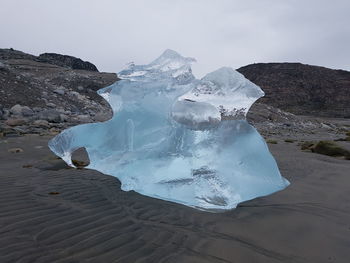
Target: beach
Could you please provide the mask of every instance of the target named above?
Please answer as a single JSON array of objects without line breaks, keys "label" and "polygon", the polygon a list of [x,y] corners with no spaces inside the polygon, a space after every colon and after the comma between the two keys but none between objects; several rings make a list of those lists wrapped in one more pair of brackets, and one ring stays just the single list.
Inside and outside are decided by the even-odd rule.
[{"label": "beach", "polygon": [[[147,197],[134,192],[125,192],[120,189],[120,183],[116,178],[88,169],[77,169],[69,168],[48,149],[47,143],[51,136],[26,135],[26,136],[0,139],[0,262],[265,262],[348,262],[350,255],[350,161],[314,153],[301,151],[297,143],[288,143],[281,140],[276,144],[269,144],[269,148],[276,159],[282,175],[290,181],[291,185],[283,191],[242,203],[236,209],[222,213],[212,213],[198,210],[177,204]],[[13,152],[16,147],[24,151]],[[348,147],[349,142],[344,142],[344,147]]]}]

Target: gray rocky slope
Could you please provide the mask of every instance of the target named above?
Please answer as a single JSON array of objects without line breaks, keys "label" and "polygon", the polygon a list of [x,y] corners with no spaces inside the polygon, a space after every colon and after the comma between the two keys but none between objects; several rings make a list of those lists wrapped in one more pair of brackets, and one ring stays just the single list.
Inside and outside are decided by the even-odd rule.
[{"label": "gray rocky slope", "polygon": [[[96,67],[91,63],[70,56],[46,54],[35,56],[11,49],[0,49],[0,133],[4,136],[15,136],[27,133],[56,133],[63,129],[76,124],[109,120],[112,115],[111,109],[104,99],[97,95],[96,91],[119,80],[116,74],[98,72]],[[248,120],[256,126],[263,135],[277,136],[281,134],[293,137],[310,134],[320,130],[330,132],[336,136],[345,130],[344,122],[334,121],[312,117],[298,116],[281,110],[271,105],[258,102],[254,104],[248,115]]]},{"label": "gray rocky slope", "polygon": [[336,70],[323,67],[302,64],[300,63],[258,63],[245,66],[238,69],[244,76],[259,86],[265,91],[265,96],[259,101],[296,114],[316,116],[350,118],[350,72],[343,70]]},{"label": "gray rocky slope", "polygon": [[52,61],[47,62],[40,61],[39,57],[34,56],[18,51],[7,49],[0,49],[0,114],[3,129],[17,128],[18,131],[26,132],[28,129],[32,132],[39,131],[47,127],[57,130],[77,123],[81,123],[106,120],[111,117],[111,111],[109,106],[101,97],[96,94],[97,90],[113,83],[119,79],[115,73],[101,73],[97,71],[76,69],[71,68],[71,60],[69,60],[67,65],[54,65]]}]

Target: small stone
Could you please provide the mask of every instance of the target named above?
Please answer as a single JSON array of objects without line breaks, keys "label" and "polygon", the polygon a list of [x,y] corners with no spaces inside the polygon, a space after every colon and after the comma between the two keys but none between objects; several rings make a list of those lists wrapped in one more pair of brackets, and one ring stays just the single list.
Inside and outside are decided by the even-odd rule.
[{"label": "small stone", "polygon": [[19,153],[23,152],[23,149],[19,148],[12,148],[8,150],[8,152],[13,153]]},{"label": "small stone", "polygon": [[65,94],[65,90],[61,88],[57,88],[59,89],[56,89],[52,92],[59,94],[60,95],[64,95]]},{"label": "small stone", "polygon": [[90,164],[90,160],[87,152],[85,148],[83,147],[77,149],[72,153],[71,157],[72,163],[78,168],[83,168],[89,165]]},{"label": "small stone", "polygon": [[50,102],[45,105],[52,108],[54,108],[56,107],[56,104],[52,103],[50,103]]}]

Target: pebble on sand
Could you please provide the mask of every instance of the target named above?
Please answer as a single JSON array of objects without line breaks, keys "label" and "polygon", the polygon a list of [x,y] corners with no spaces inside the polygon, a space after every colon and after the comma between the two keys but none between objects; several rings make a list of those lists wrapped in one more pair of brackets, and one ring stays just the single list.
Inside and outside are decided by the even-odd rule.
[{"label": "pebble on sand", "polygon": [[12,148],[8,150],[8,152],[13,153],[19,153],[23,152],[23,149],[19,148]]}]

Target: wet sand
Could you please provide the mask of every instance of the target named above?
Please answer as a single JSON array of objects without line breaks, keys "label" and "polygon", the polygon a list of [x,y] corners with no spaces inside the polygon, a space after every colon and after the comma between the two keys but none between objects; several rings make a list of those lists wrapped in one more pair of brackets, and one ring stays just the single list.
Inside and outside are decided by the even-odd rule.
[{"label": "wet sand", "polygon": [[[25,136],[16,138],[0,139],[0,262],[192,262],[350,262],[350,161],[301,151],[296,143],[281,142],[269,146],[279,165],[281,173],[292,183],[287,189],[269,196],[242,203],[236,210],[218,214],[199,211],[180,205],[139,195],[134,192],[123,192],[117,179],[88,169],[71,169],[53,155],[47,147],[48,137],[32,136]],[[19,147],[25,151],[18,153],[10,153],[7,149]]]}]

